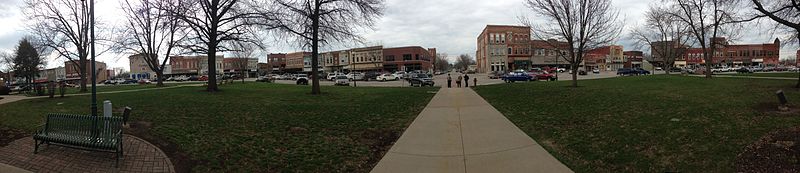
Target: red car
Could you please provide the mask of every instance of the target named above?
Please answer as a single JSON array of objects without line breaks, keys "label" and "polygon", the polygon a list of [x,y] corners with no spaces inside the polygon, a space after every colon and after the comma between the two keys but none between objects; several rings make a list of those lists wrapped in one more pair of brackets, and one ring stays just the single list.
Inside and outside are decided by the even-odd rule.
[{"label": "red car", "polygon": [[535,80],[542,80],[557,81],[557,76],[551,73],[549,73],[545,71],[534,71],[527,73]]},{"label": "red car", "polygon": [[197,80],[200,81],[208,81],[209,80],[208,76],[202,76]]}]

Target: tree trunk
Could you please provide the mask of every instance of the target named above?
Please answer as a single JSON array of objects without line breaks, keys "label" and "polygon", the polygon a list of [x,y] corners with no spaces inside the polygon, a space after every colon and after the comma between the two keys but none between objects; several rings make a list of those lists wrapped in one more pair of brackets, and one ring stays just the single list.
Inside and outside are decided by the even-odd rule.
[{"label": "tree trunk", "polygon": [[156,71],[157,79],[157,85],[155,86],[160,87],[164,87],[163,80],[163,71]]},{"label": "tree trunk", "polygon": [[[87,72],[86,72],[85,68],[82,70],[79,70],[80,75],[80,92],[82,92],[83,93],[88,92],[87,85]],[[78,67],[80,68],[81,66],[79,65]],[[83,66],[85,67],[85,64]]]},{"label": "tree trunk", "polygon": [[318,73],[318,63],[319,35],[319,4],[319,0],[316,0],[314,11],[312,18],[312,61],[311,65],[312,75],[312,95],[316,95],[320,94],[320,89]]},{"label": "tree trunk", "polygon": [[[216,49],[217,45],[215,36],[210,37],[215,39],[210,39],[213,41],[209,41],[208,50],[207,56],[208,56],[207,60],[208,60],[208,74],[207,89],[205,89],[209,92],[214,92],[218,91],[216,75],[216,58],[215,53],[216,55]],[[214,33],[210,34],[213,35],[217,35]]]},{"label": "tree trunk", "polygon": [[577,77],[579,72],[578,70],[578,66],[573,64],[572,67],[572,87],[578,87]]}]

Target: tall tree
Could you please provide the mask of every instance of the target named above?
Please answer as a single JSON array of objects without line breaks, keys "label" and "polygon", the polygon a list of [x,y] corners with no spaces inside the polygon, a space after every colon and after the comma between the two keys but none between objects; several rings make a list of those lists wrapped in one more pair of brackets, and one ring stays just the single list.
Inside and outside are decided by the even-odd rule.
[{"label": "tall tree", "polygon": [[436,55],[433,66],[435,71],[439,71],[443,72],[449,70],[450,64],[447,60],[448,54],[444,53],[440,53]]},{"label": "tall tree", "polygon": [[10,73],[13,69],[14,64],[13,63],[13,55],[10,53],[2,51],[0,51],[0,78],[4,78],[6,82],[7,81],[11,81],[12,79],[11,73]]},{"label": "tall tree", "polygon": [[[128,52],[142,57],[146,63],[149,69],[156,73],[158,87],[164,86],[163,82],[165,66],[174,49],[186,38],[185,25],[181,20],[177,20],[174,16],[168,15],[168,10],[160,10],[175,7],[177,0],[122,0],[121,5],[127,19],[122,36],[117,42],[116,49],[121,52]],[[183,10],[185,9],[170,9],[174,11]]]},{"label": "tall tree", "polygon": [[76,66],[80,77],[80,91],[84,92],[88,91],[86,86],[87,82],[87,75],[89,70],[87,57],[90,56],[90,47],[91,43],[89,40],[90,18],[89,14],[88,1],[76,0],[25,0],[25,5],[24,12],[26,16],[34,21],[29,27],[30,32],[33,33],[35,41],[41,44],[42,48],[46,48],[41,52],[45,55],[56,54],[61,58],[65,58]]},{"label": "tall tree", "polygon": [[376,19],[383,15],[384,4],[384,0],[275,0],[278,5],[276,10],[278,15],[279,21],[276,26],[282,31],[281,35],[287,35],[293,37],[302,48],[310,48],[312,52],[312,95],[321,94],[319,82],[318,65],[319,50],[321,45],[329,45],[333,43],[340,43],[351,40],[356,40],[360,42],[361,38],[358,34],[359,29],[371,28],[374,24]]},{"label": "tall tree", "polygon": [[231,42],[246,42],[260,45],[260,41],[255,28],[259,27],[263,27],[267,29],[272,29],[270,23],[275,19],[271,12],[260,12],[256,10],[270,4],[257,0],[185,0],[175,4],[173,7],[161,9],[168,12],[169,16],[182,21],[191,30],[186,43],[180,46],[196,53],[205,53],[208,57],[208,73],[209,79],[206,91],[213,92],[218,91],[216,75],[217,77],[216,54],[233,50],[224,43]]},{"label": "tall tree", "polygon": [[[566,61],[570,63],[572,71],[577,72],[580,65],[587,51],[613,42],[620,34],[623,28],[621,24],[618,20],[619,13],[611,7],[611,0],[525,0],[526,6],[540,17],[546,20],[545,24],[533,28],[533,35],[539,39],[544,40],[552,39],[563,40],[567,42],[567,55],[562,55]],[[577,88],[577,73],[572,73],[572,86]],[[525,17],[520,17],[521,22],[530,26],[534,24]],[[558,42],[547,42],[553,47],[559,48],[565,46],[555,44]]]},{"label": "tall tree", "polygon": [[[778,0],[771,1],[751,0],[755,10],[758,12],[754,19],[761,18],[768,18],[782,26],[783,26],[781,30],[785,32],[784,34],[790,35],[790,40],[798,41],[798,44],[800,44],[800,0],[786,0],[776,1]],[[798,82],[795,87],[800,89],[800,76]]]},{"label": "tall tree", "polygon": [[466,54],[462,54],[456,59],[456,63],[454,64],[454,68],[458,70],[464,71],[468,70],[469,66],[472,65],[476,64],[476,60],[471,57],[470,55]]},{"label": "tall tree", "polygon": [[656,56],[663,60],[662,69],[663,67],[668,75],[670,71],[669,69],[673,67],[676,59],[684,55],[686,49],[684,47],[688,40],[688,27],[685,25],[672,15],[674,9],[653,4],[645,14],[645,24],[634,29],[630,34],[634,41],[640,46],[648,47],[651,51],[651,56]]},{"label": "tall tree", "polygon": [[694,37],[693,40],[700,45],[703,51],[702,56],[705,62],[706,74],[706,78],[711,78],[712,74],[710,70],[712,66],[714,56],[720,43],[712,40],[722,35],[732,35],[734,30],[730,27],[725,27],[725,25],[736,20],[738,0],[674,0],[677,11],[672,15],[688,27],[688,31]]},{"label": "tall tree", "polygon": [[44,63],[43,59],[41,58],[37,49],[31,43],[27,38],[23,38],[19,43],[15,51],[13,62],[13,70],[16,76],[25,78],[27,83],[33,83],[35,79],[39,76],[39,69]]},{"label": "tall tree", "polygon": [[258,46],[246,43],[238,42],[234,42],[231,47],[235,49],[232,52],[234,56],[235,54],[234,61],[230,64],[234,67],[230,68],[237,71],[240,73],[243,84],[250,70],[250,60],[256,56],[256,51]]}]

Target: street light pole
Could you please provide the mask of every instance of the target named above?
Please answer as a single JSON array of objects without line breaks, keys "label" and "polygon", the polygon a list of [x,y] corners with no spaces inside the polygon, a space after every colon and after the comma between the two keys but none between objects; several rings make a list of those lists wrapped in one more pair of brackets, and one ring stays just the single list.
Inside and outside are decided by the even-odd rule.
[{"label": "street light pole", "polygon": [[92,85],[91,83],[92,89],[92,94],[91,115],[93,116],[97,116],[97,109],[96,86],[97,81],[96,83],[97,78],[96,65],[95,42],[95,30],[94,32],[95,27],[94,0],[90,0],[90,28],[91,46],[90,44],[91,50],[91,65]]}]

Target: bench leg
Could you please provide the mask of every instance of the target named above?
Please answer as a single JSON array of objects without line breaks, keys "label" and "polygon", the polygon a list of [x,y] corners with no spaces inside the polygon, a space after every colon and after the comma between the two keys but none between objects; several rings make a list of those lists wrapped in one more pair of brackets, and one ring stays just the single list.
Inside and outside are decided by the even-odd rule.
[{"label": "bench leg", "polygon": [[35,143],[35,147],[34,154],[37,154],[38,152],[39,145],[39,141],[35,140],[34,143]]}]

